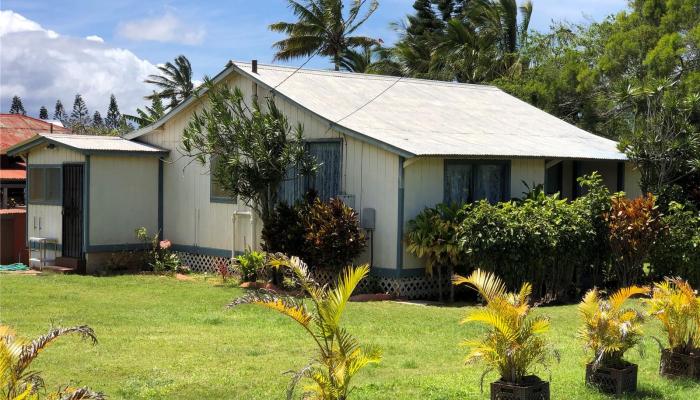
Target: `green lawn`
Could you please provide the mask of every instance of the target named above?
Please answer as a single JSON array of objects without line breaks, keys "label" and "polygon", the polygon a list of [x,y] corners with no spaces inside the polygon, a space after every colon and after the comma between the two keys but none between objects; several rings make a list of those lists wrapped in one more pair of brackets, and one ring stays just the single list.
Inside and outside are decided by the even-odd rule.
[{"label": "green lawn", "polygon": [[[34,367],[42,372],[49,388],[66,383],[89,386],[105,392],[113,399],[283,399],[289,376],[282,373],[304,365],[313,349],[312,343],[293,322],[271,311],[252,306],[227,311],[223,305],[243,292],[236,288],[217,286],[215,278],[184,282],[166,277],[144,276],[96,277],[70,276],[4,276],[0,277],[0,322],[14,326],[23,336],[40,334],[51,325],[88,324],[96,330],[100,343],[94,347],[75,338],[64,338],[43,353]],[[430,307],[387,303],[350,303],[346,316],[347,327],[361,339],[382,346],[385,355],[382,364],[364,369],[355,381],[354,399],[488,399],[487,393],[479,393],[479,368],[463,365],[464,350],[457,347],[461,339],[475,335],[479,328],[459,326],[457,322],[468,309],[464,307]],[[542,308],[538,311],[551,315],[553,329],[550,336],[561,351],[562,362],[554,367],[551,375],[553,399],[606,399],[583,384],[585,359],[576,340],[577,315],[575,306]],[[630,354],[629,360],[640,364],[639,394],[633,398],[656,399],[700,399],[700,385],[684,381],[667,381],[657,375],[659,352],[655,342],[648,340],[646,357],[641,360],[637,353]],[[659,334],[653,322],[647,329],[648,334]]]}]

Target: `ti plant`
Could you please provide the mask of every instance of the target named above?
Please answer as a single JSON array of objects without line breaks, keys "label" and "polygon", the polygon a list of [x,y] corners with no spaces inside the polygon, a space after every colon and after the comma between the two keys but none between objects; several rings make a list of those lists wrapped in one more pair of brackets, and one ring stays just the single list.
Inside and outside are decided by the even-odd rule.
[{"label": "ti plant", "polygon": [[[4,325],[0,325],[0,395],[2,400],[39,400],[39,391],[45,385],[38,372],[30,370],[31,364],[43,350],[57,338],[69,334],[77,334],[85,339],[89,339],[96,345],[97,340],[93,330],[87,326],[81,326],[69,328],[55,328],[33,340],[29,340],[17,337],[15,331]],[[84,400],[93,399],[100,400],[105,398],[103,394],[95,392],[85,387],[78,388],[66,387],[47,395],[47,399],[66,400]]]},{"label": "ti plant", "polygon": [[461,343],[470,349],[466,359],[466,363],[483,362],[487,367],[481,378],[482,388],[484,377],[491,371],[497,371],[504,382],[520,384],[536,364],[548,367],[551,361],[560,357],[543,336],[548,330],[550,325],[548,317],[530,315],[533,308],[528,302],[533,287],[528,283],[524,283],[518,293],[508,292],[503,281],[495,274],[477,269],[467,278],[457,275],[453,280],[454,285],[466,284],[477,290],[486,302],[484,306],[476,309],[468,314],[460,323],[479,323],[487,326],[488,330],[483,338],[474,340],[466,340]]},{"label": "ti plant", "polygon": [[641,312],[633,308],[624,305],[633,295],[646,294],[650,291],[645,287],[631,286],[620,289],[605,300],[597,289],[593,289],[587,292],[578,307],[583,323],[578,333],[580,339],[584,344],[584,348],[593,353],[592,365],[595,370],[600,367],[622,369],[627,365],[623,358],[626,351],[638,345],[641,341],[643,333],[641,327],[645,318]]},{"label": "ti plant", "polygon": [[663,282],[655,283],[653,288],[652,297],[644,302],[650,315],[660,321],[662,325],[662,330],[666,333],[670,349],[677,353],[688,354],[697,349],[700,342],[700,299],[687,281],[679,278],[666,278]]},{"label": "ti plant", "polygon": [[288,258],[277,254],[270,262],[273,267],[285,267],[290,269],[302,288],[308,295],[312,306],[310,310],[303,300],[267,292],[252,292],[233,301],[228,307],[233,307],[243,304],[258,304],[275,310],[291,318],[301,325],[314,341],[318,349],[318,353],[310,363],[294,375],[287,392],[287,399],[293,398],[296,385],[304,377],[312,381],[309,385],[304,386],[303,398],[310,400],[344,400],[348,398],[351,378],[366,365],[380,362],[381,352],[378,348],[361,346],[355,338],[341,326],[341,318],[349,299],[357,285],[370,272],[367,265],[347,268],[340,276],[336,287],[332,288],[321,286],[313,280],[306,265],[297,257]]}]

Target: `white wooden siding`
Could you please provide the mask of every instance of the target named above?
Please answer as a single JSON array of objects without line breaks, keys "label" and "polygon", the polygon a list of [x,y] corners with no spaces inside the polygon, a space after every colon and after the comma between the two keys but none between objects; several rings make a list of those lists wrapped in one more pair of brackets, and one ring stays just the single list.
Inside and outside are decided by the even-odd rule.
[{"label": "white wooden siding", "polygon": [[541,159],[513,159],[511,162],[511,175],[510,192],[511,198],[521,198],[524,192],[527,192],[526,184],[531,187],[534,185],[544,184],[545,176],[545,160]]},{"label": "white wooden siding", "polygon": [[90,159],[89,184],[90,193],[89,204],[89,242],[90,246],[101,245],[115,245],[141,242],[135,237],[135,229],[145,226],[152,235],[158,231],[158,159],[154,157],[141,157],[108,155],[102,156],[93,155]]},{"label": "white wooden siding", "polygon": [[[59,244],[62,244],[62,205],[46,205],[30,204],[27,209],[27,223],[28,228],[27,233],[28,237],[43,237],[57,240]],[[58,147],[51,149],[40,147],[32,150],[28,158],[28,166],[37,165],[60,165],[67,163],[84,162],[85,158],[82,154],[66,148]]]},{"label": "white wooden siding", "polygon": [[[234,211],[250,211],[244,204],[210,203],[209,170],[181,155],[178,150],[184,129],[193,111],[202,108],[201,102],[170,120],[163,129],[142,137],[143,141],[172,150],[170,156],[164,167],[164,235],[177,244],[224,250],[232,250],[233,215]],[[343,157],[341,176],[341,193],[355,195],[355,207],[359,212],[364,208],[375,208],[377,217],[374,238],[374,265],[383,268],[396,268],[396,254],[399,157],[394,154],[331,130],[326,123],[313,114],[279,98],[275,102],[293,127],[302,123],[305,139],[342,139]],[[250,219],[246,216],[239,216],[236,231],[235,251],[243,250],[243,241],[250,245]],[[249,100],[252,96],[254,86],[251,81],[234,75],[226,84],[239,87]],[[262,224],[257,220],[254,242],[258,242]],[[260,89],[257,94],[262,102],[269,92]]]}]

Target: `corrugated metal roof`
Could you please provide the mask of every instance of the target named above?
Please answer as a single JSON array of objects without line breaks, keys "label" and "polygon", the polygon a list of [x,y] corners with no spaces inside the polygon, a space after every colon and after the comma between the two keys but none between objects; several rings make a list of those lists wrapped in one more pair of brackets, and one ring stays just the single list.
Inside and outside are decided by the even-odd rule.
[{"label": "corrugated metal roof", "polygon": [[279,86],[274,90],[303,107],[341,127],[368,137],[416,156],[531,157],[554,158],[626,160],[625,155],[618,150],[616,142],[590,133],[549,114],[492,86],[466,84],[340,72],[301,69],[294,73],[296,68],[258,64],[257,73],[253,73],[249,63],[233,62],[240,71],[269,87]]},{"label": "corrugated metal roof", "polygon": [[52,122],[18,114],[0,114],[0,154],[4,154],[9,147],[26,140],[37,134],[52,131],[58,133],[69,133],[70,130],[52,123]]},{"label": "corrugated metal roof", "polygon": [[18,169],[0,169],[0,181],[26,181],[26,171]]},{"label": "corrugated metal roof", "polygon": [[[242,73],[267,88],[274,88],[277,94],[325,119],[331,127],[407,157],[419,156],[492,157],[510,158],[514,157],[621,160],[626,160],[626,156],[617,149],[617,142],[592,134],[547,113],[492,86],[478,85],[321,70],[314,70],[259,64],[257,73],[253,73],[250,63],[231,61],[227,68],[215,77],[217,82],[234,72]],[[197,97],[192,96],[153,124],[125,136],[131,139],[150,133],[194,102]]]},{"label": "corrugated metal roof", "polygon": [[129,154],[153,154],[155,155],[167,153],[168,150],[114,136],[81,135],[65,134],[51,134],[43,133],[33,137],[26,141],[16,145],[8,149],[9,153],[14,154],[19,153],[40,144],[47,142],[64,146],[83,153],[101,153],[117,152]]}]

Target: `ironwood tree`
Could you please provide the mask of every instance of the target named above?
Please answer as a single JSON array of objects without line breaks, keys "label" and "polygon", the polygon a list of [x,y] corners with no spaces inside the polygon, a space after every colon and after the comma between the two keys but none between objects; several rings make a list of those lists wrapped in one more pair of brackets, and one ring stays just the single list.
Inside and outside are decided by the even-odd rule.
[{"label": "ironwood tree", "polygon": [[23,105],[20,97],[15,95],[14,97],[13,95],[11,107],[9,111],[10,114],[17,114],[26,115],[26,112]]}]

